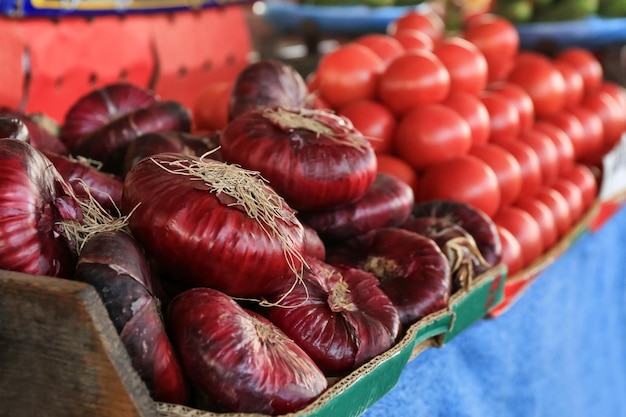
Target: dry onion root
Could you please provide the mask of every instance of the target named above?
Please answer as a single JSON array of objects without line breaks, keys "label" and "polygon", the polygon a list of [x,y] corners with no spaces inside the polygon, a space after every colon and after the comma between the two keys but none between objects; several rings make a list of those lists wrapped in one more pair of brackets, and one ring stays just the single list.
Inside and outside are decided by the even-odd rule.
[{"label": "dry onion root", "polygon": [[284,287],[285,281],[295,284],[301,276],[304,266],[304,229],[289,206],[256,172],[245,170],[237,166],[213,160],[172,153],[162,153],[140,161],[126,176],[121,209],[125,213],[137,207],[129,223],[132,233],[146,249],[149,255],[156,259],[172,277],[189,285],[211,287],[236,297],[259,297]]}]

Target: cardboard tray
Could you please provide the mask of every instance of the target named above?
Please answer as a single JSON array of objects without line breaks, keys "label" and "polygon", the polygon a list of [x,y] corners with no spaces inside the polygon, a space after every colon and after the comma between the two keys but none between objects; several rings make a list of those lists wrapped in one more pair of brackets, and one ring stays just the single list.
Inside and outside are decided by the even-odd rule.
[{"label": "cardboard tray", "polygon": [[[95,289],[88,284],[69,280],[0,270],[0,395],[0,415],[16,417],[41,415],[44,408],[47,416],[134,417],[200,417],[234,417],[242,414],[215,414],[182,406],[153,402],[138,375],[132,368],[131,362]],[[502,298],[506,267],[499,265],[477,278],[471,288],[461,291],[452,297],[449,308],[432,314],[410,327],[395,346],[334,383],[330,388],[308,407],[289,416],[308,417],[357,417],[396,385],[405,365],[427,348],[441,346],[476,321],[482,319]]]}]

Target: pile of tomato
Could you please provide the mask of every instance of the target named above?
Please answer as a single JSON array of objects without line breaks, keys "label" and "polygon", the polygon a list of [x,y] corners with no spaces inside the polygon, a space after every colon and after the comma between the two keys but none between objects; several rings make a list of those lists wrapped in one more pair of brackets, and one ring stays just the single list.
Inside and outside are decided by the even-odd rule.
[{"label": "pile of tomato", "polygon": [[[590,51],[580,48],[567,48],[550,57],[536,52],[521,50],[519,35],[512,23],[501,17],[489,14],[475,16],[466,21],[462,30],[454,34],[447,33],[440,17],[432,12],[411,11],[390,24],[386,32],[364,35],[322,56],[315,71],[308,75],[307,83],[317,108],[330,109],[347,118],[369,139],[377,154],[379,171],[394,175],[409,184],[414,191],[416,202],[446,199],[467,203],[483,211],[496,222],[503,243],[504,259],[511,275],[537,259],[571,230],[595,200],[598,192],[602,157],[616,145],[626,128],[626,88],[604,79],[602,64]],[[219,129],[225,122],[227,113],[209,109],[223,106],[230,93],[228,83],[210,86],[204,94],[194,118],[206,128]]]}]

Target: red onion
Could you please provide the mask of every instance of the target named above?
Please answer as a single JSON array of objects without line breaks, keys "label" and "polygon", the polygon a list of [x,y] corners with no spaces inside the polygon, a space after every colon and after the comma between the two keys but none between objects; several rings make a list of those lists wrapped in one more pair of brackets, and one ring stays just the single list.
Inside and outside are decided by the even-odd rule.
[{"label": "red onion", "polygon": [[114,83],[89,92],[78,99],[66,114],[64,122],[61,128],[61,138],[70,150],[74,152],[82,138],[94,132],[120,117],[141,108],[151,105],[157,101],[158,97],[151,91],[139,86],[127,83]]},{"label": "red onion", "polygon": [[300,210],[323,209],[347,204],[360,198],[373,183],[376,173],[376,156],[370,143],[353,126],[349,120],[324,110],[292,110],[280,108],[268,108],[248,112],[229,123],[222,133],[221,143],[224,160],[261,173],[293,209]]},{"label": "red onion", "polygon": [[307,405],[326,389],[327,381],[321,371],[298,345],[264,317],[244,309],[223,293],[209,288],[197,288],[186,291],[172,300],[168,313],[168,323],[174,343],[180,354],[182,363],[193,385],[201,396],[200,405],[218,412],[259,413],[275,415],[293,412]]},{"label": "red onion", "polygon": [[394,227],[403,223],[410,216],[414,201],[413,190],[404,182],[391,175],[378,173],[373,184],[360,199],[343,206],[323,210],[304,212],[299,213],[299,217],[303,223],[308,225],[317,231],[323,239],[337,241],[356,236],[374,229],[384,227]]},{"label": "red onion", "polygon": [[316,258],[324,261],[326,254],[326,249],[325,245],[323,241],[315,230],[309,226],[303,223],[304,233],[304,253],[308,256]]},{"label": "red onion", "polygon": [[136,138],[128,147],[125,153],[123,175],[126,175],[138,161],[146,157],[160,153],[169,152],[180,153],[199,157],[210,152],[207,156],[213,159],[222,161],[221,152],[219,149],[220,133],[213,133],[206,136],[194,135],[182,132],[154,132],[142,135]]},{"label": "red onion", "polygon": [[161,319],[158,301],[154,294],[154,286],[147,261],[141,249],[131,236],[121,231],[114,232],[102,232],[89,239],[83,246],[76,269],[75,279],[89,283],[97,290],[121,339],[129,354],[134,368],[146,384],[155,400],[180,404],[188,403],[190,393],[186,380]]},{"label": "red onion", "polygon": [[460,226],[444,218],[427,217],[409,218],[400,227],[417,233],[433,240],[442,251],[448,260],[450,266],[452,278],[452,294],[463,288],[468,288],[472,280],[479,275],[487,271],[489,266],[481,254],[472,236]]},{"label": "red onion", "polygon": [[495,266],[500,262],[502,249],[498,234],[493,220],[482,211],[465,203],[447,200],[431,200],[433,201],[423,202],[415,205],[412,212],[412,217],[430,217],[443,218],[462,227],[473,237],[485,261],[491,266]]},{"label": "red onion", "polygon": [[138,109],[118,118],[95,131],[83,137],[80,142],[75,148],[75,154],[103,162],[103,171],[121,174],[127,148],[136,138],[146,133],[155,132],[174,131],[189,132],[191,125],[191,116],[189,110],[179,103],[172,101],[160,101],[148,106]]},{"label": "red onion", "polygon": [[102,172],[92,165],[87,161],[76,160],[66,156],[45,152],[46,157],[52,162],[61,175],[72,187],[76,196],[83,199],[88,198],[88,193],[107,211],[112,214],[118,214],[121,203],[121,199],[123,183],[120,177]]},{"label": "red onion", "polygon": [[234,83],[228,107],[228,116],[229,122],[247,111],[273,107],[279,107],[291,109],[297,109],[310,107],[307,85],[302,76],[292,67],[280,61],[269,59],[264,59],[260,61],[250,64],[240,72]]},{"label": "red onion", "polygon": [[333,248],[327,255],[328,263],[335,265],[340,264],[347,265],[370,272],[379,279],[381,289],[398,309],[402,326],[407,327],[429,314],[436,312],[447,307],[451,289],[451,277],[450,266],[445,256],[433,240],[408,230],[393,228],[379,228],[342,243],[340,247]]},{"label": "red onion", "polygon": [[52,152],[63,155],[68,153],[66,146],[58,137],[55,133],[57,127],[54,121],[44,115],[39,113],[27,115],[20,112],[6,109],[0,111],[0,115],[7,117],[18,119],[25,125],[27,133],[27,138],[20,140],[25,140],[37,149],[41,151]]},{"label": "red onion", "polygon": [[29,133],[27,128],[25,124],[19,118],[7,115],[0,115],[0,138],[16,139],[21,141],[28,142],[29,140]]},{"label": "red onion", "polygon": [[63,221],[82,221],[82,211],[73,196],[71,188],[63,179],[51,163],[43,154],[27,143],[13,139],[0,139],[0,269],[22,272],[30,274],[69,277],[73,274],[75,258],[68,241],[61,231],[59,223]]},{"label": "red onion", "polygon": [[[368,272],[343,266],[334,267],[314,258],[306,258],[310,268],[305,273],[303,279],[304,285],[291,289],[286,286],[277,296],[268,298],[277,306],[269,307],[267,313],[268,317],[303,349],[327,375],[337,375],[347,373],[388,349],[395,343],[400,330],[400,322],[397,309],[385,294],[378,286],[378,279]],[[280,294],[287,294],[284,298]]]},{"label": "red onion", "polygon": [[278,195],[255,173],[222,162],[179,154],[165,153],[141,160],[126,176],[122,198],[122,208],[125,213],[135,210],[130,218],[130,227],[134,235],[146,249],[173,277],[192,285],[211,287],[235,296],[257,296],[273,292],[283,287],[284,280],[294,283],[295,273],[301,269],[304,243],[304,230],[294,213]]}]

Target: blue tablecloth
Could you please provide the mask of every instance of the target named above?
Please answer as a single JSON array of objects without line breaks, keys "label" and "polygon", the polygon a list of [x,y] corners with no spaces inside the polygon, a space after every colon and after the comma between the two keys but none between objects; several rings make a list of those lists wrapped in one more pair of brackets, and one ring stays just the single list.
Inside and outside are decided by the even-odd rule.
[{"label": "blue tablecloth", "polygon": [[407,365],[396,387],[364,413],[364,417],[466,417],[613,417],[626,416],[626,209],[622,208],[599,232],[582,236],[566,254],[542,273],[526,294],[503,315],[494,320],[483,320],[470,327],[444,347],[425,351]]}]

